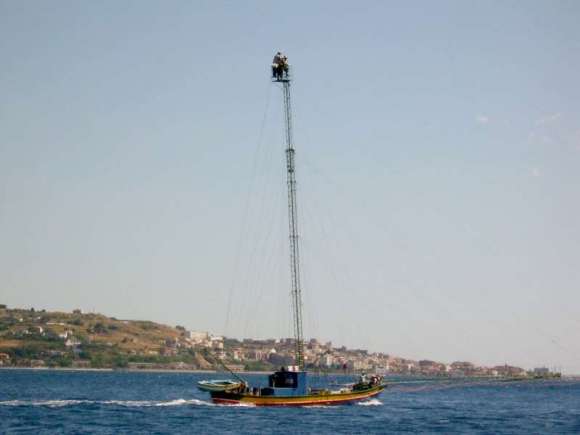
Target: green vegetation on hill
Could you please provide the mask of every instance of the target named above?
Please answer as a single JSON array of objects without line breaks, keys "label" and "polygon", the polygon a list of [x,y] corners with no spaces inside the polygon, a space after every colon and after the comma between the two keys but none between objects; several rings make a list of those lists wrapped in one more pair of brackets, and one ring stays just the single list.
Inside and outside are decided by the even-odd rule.
[{"label": "green vegetation on hill", "polygon": [[210,364],[193,349],[186,337],[186,330],[182,327],[172,327],[148,321],[121,320],[92,313],[83,314],[78,309],[71,313],[16,309],[9,309],[0,304],[0,366],[79,367],[104,368],[127,368],[133,365],[144,368],[166,367],[171,368],[209,368]]}]

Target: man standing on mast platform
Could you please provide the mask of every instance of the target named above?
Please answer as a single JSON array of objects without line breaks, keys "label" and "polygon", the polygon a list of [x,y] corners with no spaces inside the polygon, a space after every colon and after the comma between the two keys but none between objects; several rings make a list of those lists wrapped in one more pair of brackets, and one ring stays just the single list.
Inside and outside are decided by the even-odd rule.
[{"label": "man standing on mast platform", "polygon": [[274,57],[272,63],[272,78],[277,80],[281,80],[285,75],[288,79],[288,73],[289,67],[287,57],[279,51],[278,51]]}]

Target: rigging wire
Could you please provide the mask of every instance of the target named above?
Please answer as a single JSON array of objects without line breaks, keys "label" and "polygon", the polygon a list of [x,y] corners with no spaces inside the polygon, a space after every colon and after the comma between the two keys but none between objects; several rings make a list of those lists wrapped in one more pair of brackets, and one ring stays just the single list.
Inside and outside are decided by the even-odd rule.
[{"label": "rigging wire", "polygon": [[229,333],[229,326],[233,293],[234,288],[237,282],[236,278],[238,274],[244,230],[246,229],[248,220],[250,198],[253,186],[256,176],[258,156],[263,144],[263,137],[268,115],[271,98],[271,86],[268,80],[266,95],[266,101],[261,123],[256,147],[254,151],[252,165],[251,176],[246,194],[243,217],[237,244],[233,271],[231,283],[228,292],[226,315],[224,327],[224,334]]},{"label": "rigging wire", "polygon": [[[333,294],[347,295],[354,293],[352,288],[349,289],[347,284],[354,282],[351,278],[350,274],[351,270],[345,263],[337,268],[341,252],[348,251],[348,249],[341,249],[340,242],[343,238],[334,237],[329,230],[327,223],[330,223],[330,227],[341,228],[341,234],[351,233],[351,246],[354,241],[351,230],[345,219],[345,214],[340,215],[342,219],[339,226],[337,223],[338,216],[323,207],[326,202],[317,201],[315,198],[328,197],[317,191],[321,185],[317,182],[311,181],[312,188],[311,191],[315,191],[314,195],[314,199],[307,195],[305,197],[303,210],[304,214],[304,221],[308,224],[316,224],[316,229],[312,225],[311,232],[319,235],[319,242],[321,253],[316,256],[317,261],[324,265],[333,283],[334,290]],[[313,257],[316,241],[313,239],[311,245],[307,239],[304,244],[307,252]],[[344,331],[339,331],[339,340],[344,343]],[[356,332],[360,332],[360,325],[355,323],[350,326],[355,328]],[[306,275],[310,275],[310,269],[308,269]],[[345,309],[345,306],[341,305],[341,309]],[[308,263],[310,267],[313,263]]]},{"label": "rigging wire", "polygon": [[223,368],[228,372],[235,378],[241,382],[243,383],[247,383],[247,381],[241,377],[228,367],[220,358],[215,356],[209,349],[205,349],[204,356],[210,356],[212,360],[213,359],[215,363]]},{"label": "rigging wire", "polygon": [[[407,300],[410,296],[417,303],[426,307],[437,307],[438,311],[448,317],[457,317],[457,312],[470,313],[474,308],[474,304],[462,304],[461,301],[453,298],[444,298],[428,293],[422,291],[418,292],[414,285],[413,288],[406,292]],[[310,162],[303,162],[304,166],[308,166],[311,170],[307,174],[315,174],[320,176],[342,196],[346,196],[344,189],[328,177],[324,172],[319,169],[314,167]],[[537,334],[544,337],[550,344],[558,347],[570,355],[572,355],[571,349],[563,345],[554,335],[534,325],[533,328]],[[475,335],[473,328],[467,327],[462,323],[462,327],[455,329],[455,332],[460,334],[467,340],[472,340]],[[348,200],[358,202],[362,208],[368,209],[368,205],[358,197],[348,198]],[[517,310],[511,310],[511,317],[517,319],[521,322],[523,318]],[[415,310],[411,310],[403,304],[398,304],[397,309],[407,309],[409,316],[407,317],[412,317]],[[321,234],[328,239],[323,223],[321,221]],[[339,252],[339,250],[327,249],[330,257],[333,252]],[[373,216],[373,213],[366,211],[365,216]],[[320,206],[319,202],[313,201],[314,206]],[[417,341],[409,336],[409,341],[415,342]],[[332,276],[336,283],[338,281],[336,276]],[[322,214],[316,211],[315,216],[319,216]],[[375,226],[379,229],[386,230],[381,226]],[[316,187],[317,183],[311,183],[311,186]],[[502,318],[501,322],[505,323],[508,321]],[[481,312],[481,306],[479,306],[477,311]],[[455,305],[456,309],[452,309],[451,305]],[[403,332],[398,330],[397,334],[401,334]],[[577,322],[577,319],[568,319]],[[347,231],[349,226],[344,226]]]},{"label": "rigging wire", "polygon": [[[251,300],[255,302],[256,306],[260,306],[266,285],[266,273],[273,270],[272,263],[275,262],[277,247],[276,243],[272,246],[271,240],[275,232],[274,230],[276,221],[278,221],[279,210],[282,208],[279,200],[278,203],[277,212],[273,213],[269,220],[269,224],[265,232],[261,252],[265,252],[269,245],[271,251],[267,257],[266,261],[259,270],[256,271],[257,275],[255,281],[256,283],[255,288],[257,292],[256,298],[252,297]],[[248,331],[249,324],[251,320],[255,320],[256,316],[247,316],[245,322],[244,331]],[[249,297],[246,301],[250,300]]]},{"label": "rigging wire", "polygon": [[[266,139],[267,121],[270,115],[267,103],[261,128],[260,145],[254,156],[254,168],[252,182],[248,191],[245,217],[236,258],[236,270],[231,287],[227,313],[228,325],[235,319],[235,325],[241,325],[236,334],[247,338],[250,328],[256,327],[258,322],[266,322],[266,315],[274,315],[276,320],[284,316],[276,316],[276,312],[271,309],[272,303],[268,300],[265,305],[269,309],[263,314],[260,306],[267,287],[272,278],[276,263],[280,263],[282,250],[275,248],[282,246],[282,240],[277,237],[283,231],[276,231],[276,223],[284,221],[276,216],[281,214],[284,195],[282,195],[284,185],[278,175],[281,174],[282,160],[279,168],[272,161],[277,148],[267,146],[264,153],[262,145]],[[235,293],[244,293],[236,303]],[[280,284],[272,286],[276,288],[281,288]],[[247,252],[242,257],[242,251]],[[280,278],[280,273],[274,275]]]},{"label": "rigging wire", "polygon": [[[263,272],[263,260],[260,256],[264,251],[271,237],[271,229],[273,220],[272,215],[275,201],[267,196],[272,196],[272,189],[276,187],[275,183],[269,182],[275,169],[271,161],[273,157],[273,152],[270,146],[264,156],[266,172],[264,176],[264,180],[261,184],[261,194],[257,195],[259,202],[255,208],[257,211],[257,218],[251,220],[255,225],[260,218],[262,226],[252,228],[255,234],[247,238],[252,242],[249,247],[251,251],[247,257],[247,265],[244,270],[245,274],[241,288],[246,289],[245,296],[239,306],[240,317],[246,318],[251,315],[250,310],[248,306],[251,302],[256,300],[257,295],[255,294],[258,290],[256,286],[258,278]],[[240,324],[246,324],[245,319],[240,319]],[[244,335],[249,331],[245,330]],[[250,233],[250,229],[248,229],[248,234]]]},{"label": "rigging wire", "polygon": [[[246,197],[243,219],[242,228],[238,242],[236,252],[234,272],[229,290],[224,331],[228,331],[232,308],[233,291],[239,281],[237,279],[239,271],[242,245],[244,232],[248,226],[249,206],[252,189],[257,179],[256,174],[259,156],[263,143],[263,137],[270,104],[271,84],[268,82],[268,95],[260,129],[259,138],[254,154],[251,179]],[[431,307],[435,306],[447,316],[457,317],[457,311],[468,312],[474,309],[473,305],[462,304],[460,300],[449,298],[445,299],[417,289],[415,285],[405,293],[407,300],[413,299],[421,305]],[[321,234],[328,247],[326,250],[329,256],[323,256],[323,260],[329,261],[336,258],[335,253],[340,251],[332,249],[328,232],[323,222],[319,222],[321,229]],[[553,344],[566,351],[571,351],[560,344],[558,340],[540,328],[534,327],[537,333],[547,339]],[[274,217],[270,216],[271,220],[264,238],[260,241],[263,248],[267,247],[272,236],[273,223],[277,213],[274,213]],[[258,277],[259,283],[254,290],[258,292],[257,304],[261,300],[265,287],[266,276],[261,272]],[[463,324],[461,328],[457,328],[455,332],[460,334],[466,339],[474,338],[474,331]],[[345,281],[338,278],[334,269],[331,269],[336,287],[346,291]],[[271,265],[274,255],[270,255],[263,267],[268,270],[272,270]],[[304,207],[306,196],[300,206],[301,217],[307,215],[309,210]],[[258,242],[254,247],[250,262],[255,262],[256,252],[259,252]],[[264,216],[264,202],[266,194],[266,189],[263,185],[261,210]],[[405,309],[411,316],[415,310],[400,305],[392,308]],[[306,247],[304,254],[313,251],[308,250],[308,245],[303,238],[302,246]],[[521,321],[522,317],[514,310],[512,314]],[[245,328],[247,330],[251,317],[247,317],[245,323]],[[301,225],[302,232],[308,229],[306,225]],[[348,270],[344,268],[340,271],[344,274],[348,274]],[[308,292],[302,292],[305,297],[310,300]],[[338,189],[339,193],[343,195],[346,193],[342,189]],[[452,310],[451,304],[455,305],[459,310]],[[246,305],[250,299],[257,300],[250,298],[244,298]],[[319,213],[315,213],[308,217],[319,216]],[[310,284],[309,280],[303,280],[304,284]],[[371,212],[367,212],[366,216],[372,216]],[[328,183],[336,187],[337,183]],[[320,170],[318,175],[325,175]],[[321,205],[314,201],[315,206]],[[369,206],[365,203],[363,209]],[[398,331],[399,336],[404,331]],[[254,271],[251,267],[247,271]],[[307,317],[310,313],[306,309]],[[353,234],[351,229],[351,239]],[[304,285],[308,289],[309,285]],[[478,307],[479,312],[481,307]]]}]

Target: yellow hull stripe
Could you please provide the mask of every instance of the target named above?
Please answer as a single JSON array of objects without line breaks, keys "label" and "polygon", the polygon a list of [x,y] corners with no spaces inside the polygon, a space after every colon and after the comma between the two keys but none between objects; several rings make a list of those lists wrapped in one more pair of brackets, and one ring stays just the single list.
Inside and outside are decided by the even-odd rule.
[{"label": "yellow hull stripe", "polygon": [[287,397],[257,396],[243,396],[236,399],[216,398],[213,400],[217,403],[235,403],[252,404],[258,406],[301,406],[323,404],[337,404],[366,399],[378,395],[385,388],[380,387],[362,392],[327,394],[305,396]]}]

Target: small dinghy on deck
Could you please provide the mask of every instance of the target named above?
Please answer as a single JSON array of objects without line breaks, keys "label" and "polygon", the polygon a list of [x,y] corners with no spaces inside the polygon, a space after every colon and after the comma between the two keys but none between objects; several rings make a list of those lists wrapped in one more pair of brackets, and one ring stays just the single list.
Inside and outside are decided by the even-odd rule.
[{"label": "small dinghy on deck", "polygon": [[226,379],[228,380],[208,380],[200,381],[196,384],[200,390],[208,392],[226,392],[235,390],[239,390],[242,386],[242,382]]}]

